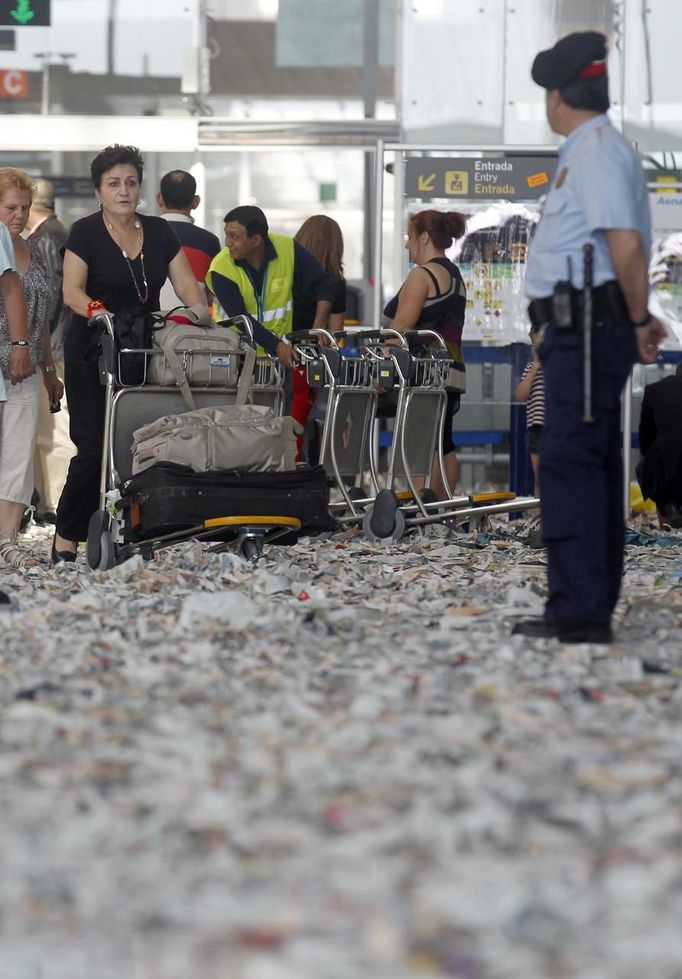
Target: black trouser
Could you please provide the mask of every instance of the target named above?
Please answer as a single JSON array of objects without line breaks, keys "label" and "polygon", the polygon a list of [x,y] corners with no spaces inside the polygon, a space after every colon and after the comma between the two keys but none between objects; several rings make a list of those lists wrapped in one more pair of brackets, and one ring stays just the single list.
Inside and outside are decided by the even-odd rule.
[{"label": "black trouser", "polygon": [[620,395],[637,355],[633,326],[606,312],[598,315],[592,336],[592,385],[594,424],[583,422],[583,338],[581,329],[562,329],[550,323],[539,350],[545,381],[545,419],[539,465],[542,494],[543,537],[547,547],[549,597],[545,613],[552,618],[577,619],[607,626],[619,595],[623,564],[624,531],[621,414]]},{"label": "black trouser", "polygon": [[677,434],[659,436],[653,441],[638,463],[636,470],[643,496],[654,501],[659,509],[670,503],[682,504],[682,458]]},{"label": "black trouser", "polygon": [[62,538],[76,542],[86,540],[90,516],[99,508],[100,479],[103,443],[105,407],[105,389],[100,382],[97,359],[87,354],[91,327],[73,321],[68,328],[64,348],[66,393],[70,417],[70,437],[78,452],[72,459],[57,510],[56,531]]}]

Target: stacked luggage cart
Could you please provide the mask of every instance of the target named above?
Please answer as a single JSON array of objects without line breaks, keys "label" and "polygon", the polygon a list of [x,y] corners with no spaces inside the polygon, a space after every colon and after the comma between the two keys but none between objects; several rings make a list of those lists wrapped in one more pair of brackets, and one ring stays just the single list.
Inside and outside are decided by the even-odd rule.
[{"label": "stacked luggage cart", "polygon": [[[117,346],[112,317],[100,316],[103,331],[100,369],[105,391],[105,423],[101,477],[100,508],[91,516],[87,545],[87,561],[93,569],[105,570],[137,553],[148,559],[161,548],[187,539],[211,540],[216,548],[235,544],[246,557],[257,558],[265,543],[294,538],[303,526],[302,513],[306,513],[306,526],[334,527],[328,513],[326,479],[322,469],[281,472],[193,471],[185,466],[160,462],[134,476],[131,448],[136,431],[157,420],[187,412],[187,394],[178,383],[167,385],[148,383],[152,359],[166,356],[157,345],[141,350]],[[191,403],[200,409],[220,408],[246,399],[271,408],[279,416],[283,403],[282,374],[277,362],[268,358],[256,359],[249,317],[239,316],[222,325],[238,330],[239,342],[211,352],[184,350],[182,367],[186,377],[191,377],[193,359],[209,357],[216,365],[215,377],[202,371],[209,383],[191,387]],[[126,358],[145,356],[145,373],[136,384],[124,383]]]},{"label": "stacked luggage cart", "polygon": [[[399,539],[407,530],[454,519],[475,524],[492,515],[538,508],[539,500],[504,492],[454,496],[448,484],[442,452],[442,442],[447,379],[451,362],[443,339],[430,329],[401,333],[388,329],[345,332],[333,336],[323,329],[289,335],[301,361],[306,366],[310,385],[326,388],[326,410],[322,426],[320,460],[332,479],[341,499],[330,506],[340,526],[360,525],[368,539],[388,542]],[[383,481],[379,476],[378,441],[373,437],[380,392],[394,401],[393,437]],[[435,456],[449,498],[438,501],[429,489],[432,461]]]}]

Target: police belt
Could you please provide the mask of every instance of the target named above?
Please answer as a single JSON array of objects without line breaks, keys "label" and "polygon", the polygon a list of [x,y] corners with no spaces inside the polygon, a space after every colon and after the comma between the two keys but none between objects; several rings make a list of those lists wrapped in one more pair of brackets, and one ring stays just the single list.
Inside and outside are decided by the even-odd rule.
[{"label": "police belt", "polygon": [[[595,322],[606,313],[622,320],[629,321],[629,316],[626,304],[620,286],[616,280],[610,280],[600,286],[596,287],[592,290],[593,308],[593,314]],[[555,321],[554,306],[554,298],[550,297],[532,300],[528,307],[528,315],[533,326],[540,326]],[[583,291],[572,287],[570,292],[572,326],[580,326],[584,303]]]}]

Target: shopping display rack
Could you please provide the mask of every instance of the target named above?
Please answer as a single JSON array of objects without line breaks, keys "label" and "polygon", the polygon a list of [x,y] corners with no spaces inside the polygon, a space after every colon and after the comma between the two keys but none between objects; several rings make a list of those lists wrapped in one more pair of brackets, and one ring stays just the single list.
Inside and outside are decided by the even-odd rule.
[{"label": "shopping display rack", "polygon": [[[131,385],[123,383],[125,358],[131,356],[164,357],[163,351],[158,346],[142,350],[117,347],[112,316],[105,314],[93,319],[93,327],[101,327],[100,377],[105,389],[105,413],[99,508],[90,519],[87,542],[87,559],[91,568],[105,570],[137,553],[148,559],[160,548],[191,538],[213,541],[231,540],[249,557],[257,556],[264,545],[301,528],[301,521],[292,517],[263,514],[239,516],[227,513],[208,512],[203,520],[179,531],[175,528],[167,533],[155,533],[152,538],[140,540],[131,532],[130,513],[126,514],[125,486],[132,475],[132,446],[134,430],[165,416],[185,412],[187,407],[178,386],[160,386],[146,383]],[[275,361],[260,358],[255,364],[249,392],[254,402],[268,405],[280,413],[283,402],[282,373]],[[219,325],[235,327],[240,337],[239,350],[212,351],[212,356],[219,355],[224,366],[237,357],[241,368],[249,350],[254,350],[251,321],[242,314]],[[196,408],[223,406],[236,401],[238,384],[231,384],[191,388]],[[203,351],[187,350],[186,358],[210,356]],[[225,376],[236,376],[240,371],[227,371]]]},{"label": "shopping display rack", "polygon": [[[440,335],[427,329],[404,333],[389,329],[348,331],[333,335],[323,330],[290,333],[289,337],[302,364],[306,366],[309,385],[325,389],[326,405],[322,429],[320,456],[342,499],[331,506],[340,525],[361,525],[366,536],[373,540],[398,540],[409,529],[454,519],[475,525],[491,515],[537,509],[539,500],[504,492],[454,496],[447,480],[442,451],[442,439],[446,398],[446,384],[451,362],[446,346]],[[392,442],[388,457],[386,478],[381,486],[374,429],[380,392],[393,395],[395,410]],[[429,487],[432,463],[435,457],[449,497],[438,501]]]}]

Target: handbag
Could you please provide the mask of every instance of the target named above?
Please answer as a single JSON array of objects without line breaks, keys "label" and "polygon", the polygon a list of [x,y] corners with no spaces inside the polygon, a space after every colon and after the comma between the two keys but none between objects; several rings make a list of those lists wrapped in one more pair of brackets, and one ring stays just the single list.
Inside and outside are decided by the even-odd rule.
[{"label": "handbag", "polygon": [[240,337],[233,328],[172,322],[164,319],[152,330],[151,345],[161,352],[151,355],[147,370],[147,383],[162,386],[177,385],[189,409],[193,411],[196,407],[190,387],[237,387],[237,404],[243,404],[246,400],[254,369],[256,354],[252,347],[247,346],[244,351],[244,362],[240,376],[239,367],[241,355]]},{"label": "handbag", "polygon": [[131,386],[142,385],[145,381],[148,355],[144,353],[122,353],[123,350],[145,350],[151,347],[153,334],[155,326],[160,319],[160,314],[146,312],[138,309],[123,309],[112,316],[115,350],[118,358],[118,376],[121,384]]},{"label": "handbag", "polygon": [[160,462],[169,462],[189,467],[196,472],[227,470],[246,472],[281,471],[295,469],[296,447],[296,436],[302,432],[301,426],[290,417],[277,417],[269,407],[258,405],[231,405],[211,407],[163,417],[134,431],[132,471],[134,475]]}]

